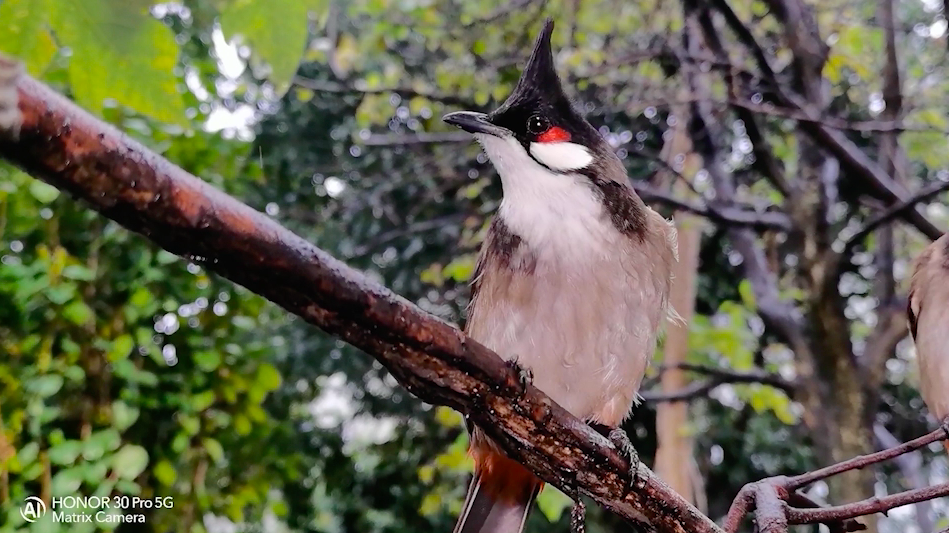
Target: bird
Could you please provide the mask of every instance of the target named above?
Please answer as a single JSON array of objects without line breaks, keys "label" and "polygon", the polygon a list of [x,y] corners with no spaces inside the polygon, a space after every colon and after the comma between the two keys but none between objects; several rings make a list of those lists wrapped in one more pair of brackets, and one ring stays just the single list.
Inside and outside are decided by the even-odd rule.
[{"label": "bird", "polygon": [[[465,332],[518,368],[523,376],[568,411],[607,436],[638,472],[638,456],[620,425],[630,414],[665,319],[675,316],[669,304],[673,266],[678,261],[675,225],[645,204],[633,188],[621,160],[600,133],[578,111],[565,92],[555,67],[551,43],[554,22],[547,18],[524,69],[510,96],[494,112],[453,111],[442,120],[472,134],[500,176],[502,199],[485,235],[474,269]],[[527,469],[507,456],[481,429],[469,424],[469,452],[475,463],[474,474],[454,533],[522,533],[531,505],[544,484]],[[571,496],[576,502],[571,517],[575,532],[582,526],[582,504],[578,493]]]},{"label": "bird", "polygon": [[[920,387],[923,398],[930,412],[940,423],[949,439],[949,232],[930,244],[918,255],[913,264],[907,308],[908,328],[915,344],[920,375]],[[949,454],[949,441],[944,441],[944,446]]]}]

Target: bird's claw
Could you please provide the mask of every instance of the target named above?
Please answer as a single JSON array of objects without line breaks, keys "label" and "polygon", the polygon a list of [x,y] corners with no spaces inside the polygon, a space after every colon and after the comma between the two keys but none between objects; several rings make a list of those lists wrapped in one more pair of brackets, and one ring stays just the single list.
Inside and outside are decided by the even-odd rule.
[{"label": "bird's claw", "polygon": [[640,489],[644,487],[648,479],[644,474],[641,469],[642,464],[638,453],[625,431],[620,428],[613,428],[609,433],[608,438],[612,444],[616,447],[620,454],[628,460],[630,464],[630,481],[626,488],[627,493],[635,488]]},{"label": "bird's claw", "polygon": [[518,362],[518,357],[516,355],[508,361],[508,365],[516,372],[521,390],[522,394],[527,389],[528,385],[533,384],[533,373],[531,369],[523,366]]},{"label": "bird's claw", "polygon": [[949,440],[949,417],[946,417],[942,422],[940,427],[946,435],[946,439]]},{"label": "bird's claw", "polygon": [[570,518],[570,527],[571,533],[585,533],[585,505],[582,500],[578,488],[574,488],[574,490],[569,496],[574,500],[574,504],[571,509]]}]

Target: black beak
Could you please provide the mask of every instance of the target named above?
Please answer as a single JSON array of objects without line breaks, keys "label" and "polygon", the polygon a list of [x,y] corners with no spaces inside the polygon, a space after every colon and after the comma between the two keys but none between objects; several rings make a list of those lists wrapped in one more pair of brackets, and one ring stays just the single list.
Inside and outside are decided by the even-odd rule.
[{"label": "black beak", "polygon": [[459,111],[450,113],[443,116],[443,121],[447,123],[458,127],[470,133],[478,133],[487,134],[499,137],[504,137],[512,135],[512,132],[507,129],[491,123],[487,115],[483,113],[466,111]]}]

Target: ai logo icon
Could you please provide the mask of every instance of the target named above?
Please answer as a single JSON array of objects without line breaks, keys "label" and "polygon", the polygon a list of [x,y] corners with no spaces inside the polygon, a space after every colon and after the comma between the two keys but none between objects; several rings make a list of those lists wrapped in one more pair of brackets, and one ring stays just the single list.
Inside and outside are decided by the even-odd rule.
[{"label": "ai logo icon", "polygon": [[28,522],[33,523],[35,522],[44,516],[47,510],[46,504],[39,498],[35,496],[29,496],[24,500],[24,504],[20,510],[21,517]]}]

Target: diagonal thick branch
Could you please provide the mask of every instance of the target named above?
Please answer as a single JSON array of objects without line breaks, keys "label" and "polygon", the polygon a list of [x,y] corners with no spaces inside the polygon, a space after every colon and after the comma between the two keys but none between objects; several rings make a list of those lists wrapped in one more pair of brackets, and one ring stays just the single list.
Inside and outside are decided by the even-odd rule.
[{"label": "diagonal thick branch", "polygon": [[522,462],[546,482],[568,491],[574,486],[611,511],[633,522],[647,521],[660,533],[721,533],[718,527],[649,472],[645,472],[646,485],[626,494],[629,466],[608,441],[533,386],[522,389],[516,372],[495,354],[453,326],[425,312],[287,230],[269,218],[193,176],[95,118],[35,80],[22,75],[16,85],[22,121],[18,140],[0,133],[0,157],[84,201],[104,215],[145,236],[167,250],[203,263],[207,268],[242,285],[377,358],[409,392],[430,403],[450,406],[466,413],[514,458]]}]

